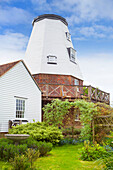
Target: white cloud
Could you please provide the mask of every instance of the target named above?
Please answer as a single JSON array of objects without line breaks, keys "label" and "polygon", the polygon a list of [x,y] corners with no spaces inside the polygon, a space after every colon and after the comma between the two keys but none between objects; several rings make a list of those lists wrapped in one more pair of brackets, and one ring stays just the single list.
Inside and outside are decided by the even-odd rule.
[{"label": "white cloud", "polygon": [[[97,21],[100,19],[108,19],[113,20],[113,11],[112,9],[113,5],[113,1],[111,0],[76,0],[53,0],[49,2],[45,0],[31,0],[34,5],[35,3],[35,9],[38,10],[42,9],[43,11],[46,10],[46,11],[48,10],[54,13],[54,12],[61,13],[59,12],[63,12],[70,13],[68,14],[71,16],[67,17],[67,19],[71,24],[83,22],[92,22]],[[42,7],[43,5],[43,9]]]},{"label": "white cloud", "polygon": [[104,54],[100,53],[101,54],[92,54],[85,56],[79,56],[80,60],[80,64],[81,68],[84,78],[85,82],[89,81],[91,85],[100,88],[102,90],[107,91],[105,92],[110,92],[111,96],[111,100],[113,103],[113,54],[107,54],[109,53]]},{"label": "white cloud", "polygon": [[17,59],[22,59],[24,56],[26,46],[28,41],[28,37],[27,37],[24,35],[20,33],[17,33],[7,32],[3,35],[0,35],[0,64],[6,63],[12,61],[19,60]]},{"label": "white cloud", "polygon": [[12,7],[7,7],[9,6],[5,7],[6,8],[0,6],[0,24],[3,25],[9,24],[10,25],[14,24],[17,25],[15,24],[28,23],[31,19],[31,14],[28,12],[20,8]]},{"label": "white cloud", "polygon": [[75,37],[76,41],[78,38],[78,40],[80,39],[81,41],[81,37],[83,39],[87,39],[91,37],[92,39],[92,37],[95,38],[100,38],[98,39],[104,38],[109,39],[113,39],[113,27],[109,26],[99,25],[93,24],[95,25],[84,27],[86,26],[82,27],[75,27],[74,32],[74,34],[78,36],[77,39]]}]

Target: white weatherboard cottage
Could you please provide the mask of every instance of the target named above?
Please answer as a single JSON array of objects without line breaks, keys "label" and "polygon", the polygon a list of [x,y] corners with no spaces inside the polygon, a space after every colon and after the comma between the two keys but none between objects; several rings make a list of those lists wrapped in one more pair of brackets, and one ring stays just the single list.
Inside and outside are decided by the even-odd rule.
[{"label": "white weatherboard cottage", "polygon": [[29,71],[23,61],[19,61],[15,62],[3,65],[0,65],[0,132],[8,132],[8,124],[9,120],[15,121],[21,121],[22,123],[29,122],[33,122],[33,119],[35,119],[35,121],[41,121],[41,92],[37,84],[31,75]]}]

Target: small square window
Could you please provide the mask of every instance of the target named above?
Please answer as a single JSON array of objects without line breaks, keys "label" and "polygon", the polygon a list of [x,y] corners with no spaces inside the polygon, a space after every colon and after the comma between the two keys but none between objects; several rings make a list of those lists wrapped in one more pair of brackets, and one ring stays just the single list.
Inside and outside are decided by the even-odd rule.
[{"label": "small square window", "polygon": [[74,83],[75,85],[79,85],[79,80],[77,79],[76,78]]},{"label": "small square window", "polygon": [[67,40],[71,41],[71,34],[68,32],[66,32],[66,36]]},{"label": "small square window", "polygon": [[47,63],[50,64],[57,64],[57,57],[55,56],[50,55],[48,56],[47,57]]}]

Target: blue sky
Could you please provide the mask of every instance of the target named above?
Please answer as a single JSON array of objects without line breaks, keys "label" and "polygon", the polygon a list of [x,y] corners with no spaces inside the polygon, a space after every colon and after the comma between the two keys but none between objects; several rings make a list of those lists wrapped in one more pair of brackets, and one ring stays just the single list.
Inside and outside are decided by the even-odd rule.
[{"label": "blue sky", "polygon": [[80,63],[80,65],[84,78],[86,84],[90,84],[101,89],[111,93],[111,101],[113,101],[113,0],[0,0],[0,63],[2,64],[8,62],[12,60],[16,60],[19,58],[23,58],[25,53],[26,48],[32,29],[32,20],[39,15],[47,13],[51,13],[60,15],[65,18],[66,18],[69,24],[69,29],[72,36],[72,40],[74,45],[74,47],[77,51],[77,57]]}]

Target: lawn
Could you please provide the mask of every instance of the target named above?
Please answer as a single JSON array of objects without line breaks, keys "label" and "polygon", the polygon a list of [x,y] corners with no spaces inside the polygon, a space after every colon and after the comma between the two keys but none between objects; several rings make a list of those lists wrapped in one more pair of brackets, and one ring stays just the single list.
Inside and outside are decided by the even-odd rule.
[{"label": "lawn", "polygon": [[[80,158],[81,146],[82,148],[83,144],[80,144],[76,145],[67,145],[56,147],[54,147],[52,151],[47,156],[38,158],[35,162],[36,168],[36,169],[41,170],[73,170],[79,170],[77,169],[84,170],[88,170],[86,169],[93,170],[95,169],[99,170],[103,168],[101,167],[100,166],[99,168],[98,163],[91,161],[82,161],[78,158]],[[4,168],[9,166],[9,164],[4,162],[0,162],[0,170],[2,170]]]},{"label": "lawn", "polygon": [[80,169],[81,170],[85,170],[89,169],[90,170],[97,169],[101,169],[103,168],[99,167],[97,163],[92,161],[82,161],[78,158],[80,158],[81,147],[84,145],[80,144],[78,145],[66,145],[58,147],[53,148],[53,149],[48,156],[39,158],[35,163],[36,167],[40,170],[71,170],[76,170]]}]

